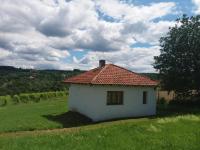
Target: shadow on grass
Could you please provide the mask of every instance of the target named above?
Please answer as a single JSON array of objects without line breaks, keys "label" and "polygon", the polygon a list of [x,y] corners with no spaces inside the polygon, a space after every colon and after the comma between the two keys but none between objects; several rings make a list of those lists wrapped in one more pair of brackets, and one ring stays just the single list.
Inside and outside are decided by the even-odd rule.
[{"label": "shadow on grass", "polygon": [[158,105],[157,108],[157,115],[153,117],[155,118],[160,117],[158,118],[163,117],[171,117],[181,115],[185,115],[189,114],[200,115],[200,107],[198,106],[190,106],[186,107],[188,106],[171,105],[163,106],[165,105]]},{"label": "shadow on grass", "polygon": [[163,106],[159,106],[157,109],[157,114],[154,116],[148,116],[132,117],[118,118],[112,119],[96,122],[91,122],[93,121],[89,118],[77,112],[74,112],[70,111],[62,114],[56,115],[46,115],[42,117],[44,117],[51,121],[57,122],[61,124],[65,128],[74,127],[78,127],[91,124],[96,124],[105,122],[109,122],[122,120],[133,119],[140,119],[144,118],[153,119],[165,117],[175,117],[181,115],[185,115],[189,114],[200,115],[200,108],[198,107],[192,107],[174,106],[166,106],[168,107]]},{"label": "shadow on grass", "polygon": [[72,127],[76,127],[86,125],[92,124],[92,120],[89,118],[81,114],[76,112],[69,111],[67,112],[62,114],[56,115],[46,115],[42,116],[44,117],[51,121],[57,122],[63,125],[63,127],[67,128]]}]

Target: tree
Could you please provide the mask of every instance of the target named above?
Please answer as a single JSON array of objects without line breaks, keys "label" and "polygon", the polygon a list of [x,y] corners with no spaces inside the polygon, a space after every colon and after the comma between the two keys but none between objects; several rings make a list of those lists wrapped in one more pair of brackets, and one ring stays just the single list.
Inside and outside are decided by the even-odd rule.
[{"label": "tree", "polygon": [[182,15],[184,16],[176,20],[176,25],[168,30],[169,31],[165,37],[161,37],[160,42],[160,55],[155,57],[154,68],[160,71],[161,84],[165,89],[169,91],[173,90],[179,95],[192,95],[192,90],[196,90],[196,95],[200,96],[200,15],[196,16],[188,17],[186,15]]}]

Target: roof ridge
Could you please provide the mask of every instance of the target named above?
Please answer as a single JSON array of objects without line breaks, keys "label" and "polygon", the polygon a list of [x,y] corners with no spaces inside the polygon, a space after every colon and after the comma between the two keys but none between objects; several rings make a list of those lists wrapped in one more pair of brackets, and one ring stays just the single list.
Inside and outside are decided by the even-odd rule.
[{"label": "roof ridge", "polygon": [[101,67],[97,67],[86,72],[81,74],[74,77],[69,78],[66,80],[65,81],[66,83],[83,84],[97,84],[116,85],[123,85],[144,86],[155,86],[159,83],[157,81],[138,73],[136,73],[123,67],[112,64],[106,64],[106,65]]},{"label": "roof ridge", "polygon": [[101,71],[96,75],[95,76],[91,81],[91,83],[96,80],[96,79],[102,72],[104,70],[110,65],[112,64],[106,64],[105,67],[103,67]]},{"label": "roof ridge", "polygon": [[150,78],[146,76],[140,74],[132,71],[128,69],[122,67],[114,64],[110,64],[116,67],[120,68],[129,72],[135,74],[139,76],[141,76],[145,78],[150,80],[154,81],[156,80],[153,80]]}]

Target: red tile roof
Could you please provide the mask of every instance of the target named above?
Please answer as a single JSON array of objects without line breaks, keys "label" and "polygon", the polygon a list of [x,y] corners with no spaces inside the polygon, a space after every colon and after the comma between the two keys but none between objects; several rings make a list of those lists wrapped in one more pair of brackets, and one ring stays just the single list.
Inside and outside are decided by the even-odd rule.
[{"label": "red tile roof", "polygon": [[112,64],[108,64],[103,67],[99,67],[86,72],[76,76],[69,78],[64,81],[65,83],[84,84],[90,84],[109,85],[125,85],[144,86],[155,86],[159,83],[148,78],[138,74],[121,67]]}]

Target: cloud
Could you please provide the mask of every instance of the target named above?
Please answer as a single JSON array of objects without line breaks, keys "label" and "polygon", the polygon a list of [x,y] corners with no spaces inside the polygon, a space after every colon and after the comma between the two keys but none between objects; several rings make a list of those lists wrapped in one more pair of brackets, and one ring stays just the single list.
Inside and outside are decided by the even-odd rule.
[{"label": "cloud", "polygon": [[0,56],[0,60],[2,60],[8,57],[8,56],[12,53],[2,48],[0,48],[0,53],[1,51]]},{"label": "cloud", "polygon": [[193,4],[194,2],[195,8],[195,12],[196,14],[200,14],[200,0],[192,0]]},{"label": "cloud", "polygon": [[[175,8],[175,3],[173,2],[167,2],[153,3],[149,5],[146,6],[144,5],[137,6],[133,4],[131,5],[126,3],[122,1],[112,0],[106,1],[108,0],[100,0],[102,1],[97,1],[97,5],[99,6],[100,10],[108,15],[114,17],[112,18],[120,19],[127,22],[137,22],[153,20],[153,19],[161,17],[172,12]],[[113,8],[115,9],[110,9]]]},{"label": "cloud", "polygon": [[48,36],[54,36],[63,37],[73,33],[71,32],[76,29],[85,28],[93,25],[91,25],[93,21],[96,22],[97,16],[97,14],[94,9],[94,4],[92,1],[88,0],[84,1],[85,2],[78,0],[75,0],[71,1],[67,2],[69,3],[64,2],[60,3],[59,4],[58,8],[53,8],[56,9],[52,11],[50,16],[47,17],[42,20],[38,26],[38,30]]},{"label": "cloud", "polygon": [[[95,55],[95,58],[100,58],[104,56],[109,60],[135,70],[152,71],[150,67],[152,60],[152,55],[157,55],[158,51],[151,50],[156,45],[158,45],[158,39],[168,31],[169,26],[174,25],[174,22],[164,20],[161,18],[176,11],[176,4],[173,2],[167,2],[153,3],[146,5],[136,5],[117,0],[59,0],[36,0],[32,1],[22,0],[2,0],[0,7],[0,16],[1,20],[0,25],[0,65],[9,65],[36,68],[57,68],[58,69],[76,67],[76,68],[87,69],[93,67],[97,60],[92,59]],[[86,51],[88,53],[79,60],[74,56],[69,53],[75,50]],[[138,43],[148,43],[151,47],[142,49],[138,48],[131,48]]]},{"label": "cloud", "polygon": [[155,72],[151,65],[153,64],[153,57],[157,55],[159,55],[159,46],[151,46],[153,47],[145,48],[138,48],[140,47],[132,48],[128,49],[114,52],[90,52],[86,54],[83,58],[79,60],[75,57],[73,59],[75,64],[81,64],[87,66],[89,65],[92,68],[98,66],[98,60],[103,59],[104,59],[109,63],[113,63],[129,69],[138,72]]}]

